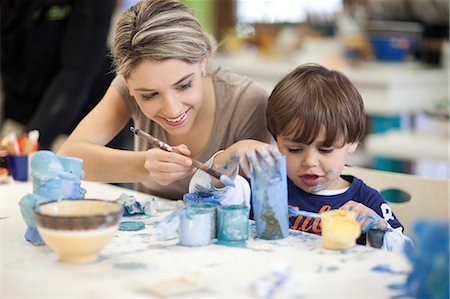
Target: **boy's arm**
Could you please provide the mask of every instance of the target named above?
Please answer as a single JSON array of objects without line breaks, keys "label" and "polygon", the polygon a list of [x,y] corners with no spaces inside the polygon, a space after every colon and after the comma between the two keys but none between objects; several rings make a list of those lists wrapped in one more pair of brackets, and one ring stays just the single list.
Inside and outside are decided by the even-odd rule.
[{"label": "boy's arm", "polygon": [[[390,207],[379,192],[373,190],[370,194],[366,193],[366,202],[358,202],[351,200],[339,208],[354,211],[358,222],[360,223],[363,233],[367,233],[367,240],[370,246],[376,248],[381,248],[393,252],[402,252],[406,243],[412,243],[411,239],[402,233],[403,228],[398,220],[392,212]],[[385,228],[392,229],[392,231],[387,231],[373,230],[370,228]]]},{"label": "boy's arm", "polygon": [[386,250],[390,252],[403,253],[406,244],[408,243],[413,246],[413,241],[402,233],[402,228],[400,227],[395,229],[391,232],[382,232],[374,230],[368,232],[367,237],[369,243],[372,247],[379,248]]}]

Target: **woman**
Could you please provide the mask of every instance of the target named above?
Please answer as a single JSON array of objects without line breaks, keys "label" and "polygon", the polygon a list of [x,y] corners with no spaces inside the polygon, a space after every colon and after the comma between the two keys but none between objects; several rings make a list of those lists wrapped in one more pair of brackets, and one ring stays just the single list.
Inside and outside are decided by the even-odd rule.
[{"label": "woman", "polygon": [[[86,179],[107,182],[137,182],[137,190],[172,199],[181,199],[183,193],[188,192],[188,183],[195,170],[187,155],[204,162],[214,153],[240,140],[251,138],[270,143],[271,138],[265,126],[265,113],[268,94],[264,89],[248,78],[220,68],[207,74],[208,61],[212,52],[212,46],[207,34],[203,31],[192,12],[185,5],[173,0],[147,0],[137,4],[125,12],[117,24],[112,54],[117,73],[116,77],[100,102],[80,123],[60,149],[58,154],[83,158]],[[135,137],[135,152],[104,147],[127,123],[131,117],[134,122],[134,126],[148,132],[163,141],[178,147],[184,155],[153,148],[145,141]]]}]

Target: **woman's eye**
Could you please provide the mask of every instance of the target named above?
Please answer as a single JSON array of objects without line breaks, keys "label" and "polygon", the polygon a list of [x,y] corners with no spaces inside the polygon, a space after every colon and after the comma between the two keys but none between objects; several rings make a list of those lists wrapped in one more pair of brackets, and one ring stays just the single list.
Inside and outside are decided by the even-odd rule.
[{"label": "woman's eye", "polygon": [[192,81],[189,81],[188,83],[180,85],[178,88],[179,90],[183,91],[191,87],[192,85]]},{"label": "woman's eye", "polygon": [[153,99],[156,95],[156,93],[151,93],[153,94],[143,94],[141,95],[143,100],[149,100]]}]

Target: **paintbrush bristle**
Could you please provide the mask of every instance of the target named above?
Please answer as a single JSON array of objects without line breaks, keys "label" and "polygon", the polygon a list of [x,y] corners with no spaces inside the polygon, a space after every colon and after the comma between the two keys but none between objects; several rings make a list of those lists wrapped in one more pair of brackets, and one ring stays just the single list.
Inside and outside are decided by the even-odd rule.
[{"label": "paintbrush bristle", "polygon": [[230,186],[235,187],[234,181],[228,176],[223,174],[221,175],[220,176],[220,181],[226,186]]}]

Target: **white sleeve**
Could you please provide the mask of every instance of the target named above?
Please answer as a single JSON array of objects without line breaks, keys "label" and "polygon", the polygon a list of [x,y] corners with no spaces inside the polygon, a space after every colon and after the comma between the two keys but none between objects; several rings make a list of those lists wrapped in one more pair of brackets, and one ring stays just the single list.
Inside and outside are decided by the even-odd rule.
[{"label": "white sleeve", "polygon": [[[235,187],[230,186],[226,186],[222,188],[217,188],[213,185],[212,181],[211,176],[202,170],[198,169],[193,176],[190,181],[189,188],[189,192],[203,192],[210,193],[214,195],[216,199],[222,203],[222,205],[243,204],[243,202],[246,206],[250,207],[250,186],[246,179],[241,176],[237,175],[235,179],[234,178]],[[221,153],[223,151],[219,151],[210,158],[205,164],[209,167],[211,166],[213,161],[217,154]]]},{"label": "white sleeve", "polygon": [[403,234],[402,232],[402,228],[400,227],[395,229],[391,232],[386,232],[383,237],[383,243],[381,248],[390,252],[400,253],[404,253],[404,248],[407,243],[413,244],[412,240],[408,237]]}]

